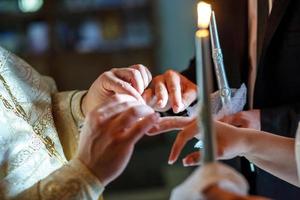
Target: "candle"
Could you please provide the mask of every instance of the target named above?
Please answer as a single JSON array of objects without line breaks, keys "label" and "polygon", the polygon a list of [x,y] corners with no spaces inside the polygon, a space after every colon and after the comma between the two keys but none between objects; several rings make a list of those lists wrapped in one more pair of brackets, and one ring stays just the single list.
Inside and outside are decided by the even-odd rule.
[{"label": "candle", "polygon": [[198,29],[195,35],[196,55],[196,71],[198,90],[199,110],[199,114],[197,118],[198,125],[198,129],[201,129],[203,133],[202,137],[203,145],[203,149],[202,155],[203,163],[209,163],[215,161],[215,136],[212,121],[210,100],[210,96],[212,84],[211,71],[212,67],[211,62],[210,39],[209,41],[210,36],[208,28],[210,23],[211,14],[212,10],[210,5],[206,3],[201,1],[199,2],[197,7],[198,15]]},{"label": "candle", "polygon": [[218,87],[223,107],[224,106],[226,106],[231,100],[231,91],[229,87],[225,70],[222,51],[219,40],[218,31],[214,12],[212,12],[210,26],[211,45],[212,49],[212,55],[214,63],[216,77],[218,85]]}]

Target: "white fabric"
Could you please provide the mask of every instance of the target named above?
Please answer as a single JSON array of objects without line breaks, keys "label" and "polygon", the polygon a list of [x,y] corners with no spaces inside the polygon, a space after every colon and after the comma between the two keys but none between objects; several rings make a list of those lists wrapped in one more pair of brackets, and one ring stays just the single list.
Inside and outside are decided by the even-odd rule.
[{"label": "white fabric", "polygon": [[298,172],[299,181],[300,183],[300,124],[299,122],[298,127],[296,134],[295,150],[296,159]]},{"label": "white fabric", "polygon": [[[47,176],[52,172],[63,165],[54,157],[50,157],[42,142],[33,132],[31,126],[13,112],[6,109],[0,101],[0,125],[1,129],[0,142],[1,172],[6,175],[1,178],[0,187],[0,191],[5,191],[7,196],[12,196],[21,192]],[[64,155],[53,121],[51,110],[51,93],[56,91],[55,85],[53,81],[49,82],[50,79],[45,79],[34,70],[25,62],[11,53],[1,48],[0,49],[0,72],[10,87],[13,94],[24,109],[26,113],[30,116],[30,122],[35,126],[40,126],[42,119],[47,125],[44,129],[44,134],[49,136],[54,142],[56,148],[62,157]],[[0,93],[12,104],[13,104],[2,82],[0,85]],[[5,165],[9,165],[7,169],[4,168]]]},{"label": "white fabric", "polygon": [[[11,198],[36,200],[45,199],[77,199],[98,199],[103,190],[103,186],[98,181],[81,163],[75,161],[63,166],[62,161],[53,156],[49,156],[48,152],[40,138],[35,134],[32,128],[33,127],[37,130],[42,130],[41,134],[48,137],[54,142],[55,148],[63,159],[65,158],[62,146],[53,120],[51,95],[57,91],[53,80],[49,78],[42,76],[29,65],[17,56],[0,47],[0,73],[8,84],[13,95],[23,108],[29,119],[29,123],[20,118],[11,110],[6,108],[0,99],[0,199],[13,199]],[[0,83],[0,94],[12,105],[14,104],[2,81]],[[80,198],[69,197],[68,194],[73,194]],[[50,198],[54,194],[59,198]]]},{"label": "white fabric", "polygon": [[216,163],[209,164],[202,166],[198,168],[181,184],[174,189],[171,194],[170,200],[201,200],[205,199],[202,193],[204,190],[213,185],[216,185],[225,190],[231,192],[241,195],[246,195],[249,187],[247,182],[244,177],[237,172],[233,169],[221,163],[216,162]]},{"label": "white fabric", "polygon": [[[222,102],[218,91],[215,92],[210,95],[211,99],[211,106],[213,117],[217,120],[222,118],[225,116],[234,114],[239,112],[242,111],[246,103],[247,95],[247,89],[245,85],[243,83],[239,89],[231,89],[231,95],[232,93],[231,101],[230,103],[224,106],[222,106]],[[188,107],[187,110],[188,114],[190,117],[194,117],[198,115],[198,105],[193,105],[195,106]]]},{"label": "white fabric", "polygon": [[[231,95],[232,93],[231,101],[230,103],[224,106],[222,106],[222,102],[218,91],[211,94],[211,105],[213,117],[216,120],[223,118],[225,116],[234,114],[239,112],[242,111],[246,103],[247,97],[247,89],[245,85],[243,83],[239,89],[231,89]],[[193,106],[188,108],[187,109],[188,115],[192,117],[193,117],[197,116],[199,112],[198,110],[198,106],[197,104]],[[200,133],[195,136],[199,139]],[[196,146],[200,145],[201,147],[201,142],[196,144]]]}]

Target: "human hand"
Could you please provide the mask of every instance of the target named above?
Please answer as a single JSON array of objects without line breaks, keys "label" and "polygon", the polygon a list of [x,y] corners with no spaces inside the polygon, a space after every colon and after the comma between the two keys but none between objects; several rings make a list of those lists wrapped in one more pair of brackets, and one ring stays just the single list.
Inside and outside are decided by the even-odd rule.
[{"label": "human hand", "polygon": [[196,99],[197,95],[197,86],[192,82],[178,72],[172,70],[168,70],[168,71],[161,75],[154,77],[151,84],[149,89],[144,92],[143,96],[148,105],[152,106],[156,110],[161,112],[166,111],[172,108],[174,113],[178,113],[183,111]]},{"label": "human hand", "polygon": [[257,109],[253,110],[243,111],[232,115],[226,116],[219,120],[225,123],[230,124],[237,127],[245,128],[249,128],[259,130],[261,130],[260,115],[260,110]]},{"label": "human hand", "polygon": [[[249,132],[243,131],[247,129],[238,128],[221,122],[216,121],[214,122],[215,128],[216,137],[217,145],[217,159],[231,159],[238,156],[243,156],[249,151],[247,141]],[[186,127],[180,132],[178,134],[172,148],[169,158],[169,164],[173,164],[178,159],[179,155],[186,144],[190,140],[196,135],[199,134],[198,127],[195,119],[191,124]],[[191,166],[198,165],[201,158],[200,150],[190,154],[183,159],[184,166]]]},{"label": "human hand", "polygon": [[125,169],[132,155],[135,145],[138,141],[158,120],[158,116],[152,108],[137,101],[133,97],[126,95],[116,95],[109,101],[96,109],[95,109],[87,115],[84,127],[80,136],[78,151],[76,157],[84,163],[99,179],[104,186],[105,186],[118,177]]},{"label": "human hand", "polygon": [[[183,200],[181,199],[197,200],[212,199],[216,196],[220,197],[223,193],[231,192],[232,196],[246,196],[249,188],[248,184],[245,178],[240,174],[232,168],[224,164],[217,162],[212,162],[214,163],[205,164],[195,169],[193,173],[186,178],[183,182],[172,190],[171,196],[170,200]],[[214,196],[210,192],[211,186],[217,186],[217,188],[222,190]],[[224,197],[228,197],[225,194]],[[216,198],[219,199],[224,199],[222,198]]]},{"label": "human hand", "polygon": [[141,95],[148,86],[152,79],[152,76],[150,72],[145,66],[141,65],[134,65],[127,68],[115,68],[100,75],[92,85],[88,91],[88,92],[83,98],[81,107],[84,115],[92,110],[97,107],[97,105],[101,104],[114,94],[125,94],[133,96],[134,98],[142,103],[145,103]]},{"label": "human hand", "polygon": [[205,197],[206,200],[221,200],[219,199],[226,200],[268,200],[267,198],[256,196],[249,196],[239,195],[235,193],[230,192],[223,189],[216,185],[212,185],[203,191],[203,193]]}]

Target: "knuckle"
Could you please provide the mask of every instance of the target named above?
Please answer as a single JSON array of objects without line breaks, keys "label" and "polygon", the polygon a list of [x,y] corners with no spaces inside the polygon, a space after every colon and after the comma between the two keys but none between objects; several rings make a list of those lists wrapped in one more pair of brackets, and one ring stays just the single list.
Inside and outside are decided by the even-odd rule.
[{"label": "knuckle", "polygon": [[140,69],[147,68],[142,64],[136,64],[135,63],[134,68]]},{"label": "knuckle", "polygon": [[174,85],[171,85],[170,87],[169,85],[169,89],[171,92],[175,92],[179,89]]},{"label": "knuckle", "polygon": [[152,83],[157,84],[161,82],[163,82],[164,78],[164,76],[163,75],[159,75],[157,76],[152,79]]},{"label": "knuckle", "polygon": [[129,102],[127,101],[123,103],[123,106],[126,108],[131,108],[133,104],[131,103],[133,102]]},{"label": "knuckle", "polygon": [[123,90],[128,90],[132,87],[130,83],[123,81],[119,81],[115,83],[119,86],[118,87],[125,89]]},{"label": "knuckle", "polygon": [[117,94],[116,94],[112,96],[111,99],[112,101],[117,102],[121,102],[122,100],[122,99],[121,95]]},{"label": "knuckle", "polygon": [[128,115],[134,117],[135,117],[139,115],[139,111],[138,107],[131,107],[128,111]]},{"label": "knuckle", "polygon": [[136,79],[139,77],[140,73],[137,69],[132,69],[130,70],[131,72],[131,76]]},{"label": "knuckle", "polygon": [[132,86],[127,82],[119,82],[119,84],[122,88],[127,89]]},{"label": "knuckle", "polygon": [[119,68],[113,68],[109,71],[107,72],[113,72],[113,73],[121,69]]},{"label": "knuckle", "polygon": [[169,75],[170,76],[174,74],[175,72],[176,71],[170,69],[166,71],[166,75]]},{"label": "knuckle", "polygon": [[121,144],[122,144],[124,139],[122,137],[115,135],[111,136],[113,137],[111,143],[111,144],[115,149],[115,147],[120,145]]},{"label": "knuckle", "polygon": [[100,76],[101,79],[109,77],[111,73],[110,71],[105,71],[107,72],[102,73]]}]

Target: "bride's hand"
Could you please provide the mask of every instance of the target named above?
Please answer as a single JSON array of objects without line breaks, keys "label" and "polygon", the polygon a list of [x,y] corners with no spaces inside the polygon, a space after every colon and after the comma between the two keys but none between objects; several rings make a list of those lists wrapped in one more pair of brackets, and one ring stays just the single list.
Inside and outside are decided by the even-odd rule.
[{"label": "bride's hand", "polygon": [[[217,121],[214,122],[215,128],[217,147],[217,159],[231,159],[238,156],[244,156],[248,151],[247,137],[249,133],[243,130],[246,129],[239,128]],[[172,148],[169,158],[169,163],[172,164],[177,160],[182,150],[188,141],[192,139],[196,135],[199,133],[196,120],[181,131],[177,136]],[[183,159],[183,164],[186,166],[190,166],[197,165],[201,159],[201,154],[199,150],[190,154]]]}]

